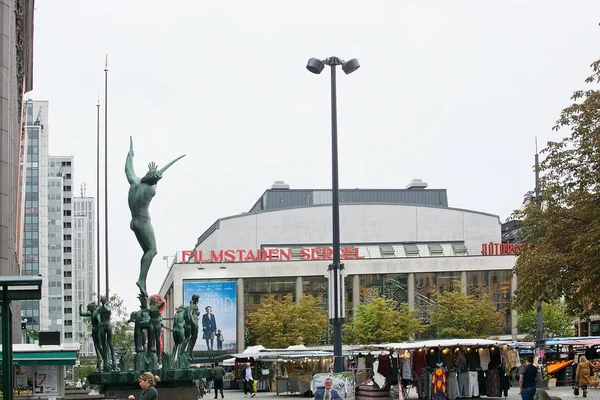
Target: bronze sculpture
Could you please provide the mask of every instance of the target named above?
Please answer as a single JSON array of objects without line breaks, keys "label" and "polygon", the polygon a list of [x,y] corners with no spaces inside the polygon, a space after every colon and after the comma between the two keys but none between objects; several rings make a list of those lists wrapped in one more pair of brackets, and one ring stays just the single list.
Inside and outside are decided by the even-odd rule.
[{"label": "bronze sculpture", "polygon": [[103,359],[103,354],[102,345],[100,337],[99,326],[99,318],[97,318],[100,310],[100,308],[95,302],[91,302],[86,306],[88,311],[84,313],[82,308],[82,304],[79,305],[79,310],[80,316],[85,317],[90,317],[91,319],[92,332],[91,335],[93,342],[95,351],[97,358],[97,368],[99,372],[101,369],[101,362]]},{"label": "bronze sculpture", "polygon": [[[102,357],[104,364],[103,371],[111,371],[116,368],[114,348],[112,341],[112,331],[111,318],[112,308],[108,302],[107,296],[101,296],[100,301],[101,304],[98,310],[96,317],[98,324],[98,333],[101,344]],[[109,357],[109,349],[110,351],[110,360]]]},{"label": "bronze sculpture", "polygon": [[200,313],[197,305],[199,300],[199,295],[194,294],[185,310],[185,329],[186,351],[190,360],[193,358],[193,351],[195,344],[197,340],[199,327],[199,317]]},{"label": "bronze sculpture", "polygon": [[125,167],[125,172],[130,186],[128,196],[128,202],[132,217],[130,227],[133,231],[144,253],[141,259],[139,280],[136,283],[140,290],[141,294],[147,297],[146,286],[146,278],[153,259],[157,253],[155,237],[149,213],[149,206],[152,199],[156,193],[156,186],[165,171],[174,163],[186,155],[183,155],[170,162],[160,170],[154,162],[150,162],[148,172],[141,178],[135,175],[133,164],[133,157],[134,155],[132,138],[130,136],[130,149],[127,155]]}]

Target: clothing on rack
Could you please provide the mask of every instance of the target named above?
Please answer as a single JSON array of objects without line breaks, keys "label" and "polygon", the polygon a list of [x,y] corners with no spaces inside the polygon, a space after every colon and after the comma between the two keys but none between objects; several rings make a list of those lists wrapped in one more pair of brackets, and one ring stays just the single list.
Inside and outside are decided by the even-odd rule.
[{"label": "clothing on rack", "polygon": [[384,376],[386,380],[385,389],[389,389],[391,378],[392,369],[391,362],[389,354],[381,353],[377,359],[378,363],[377,372],[383,376]]},{"label": "clothing on rack", "polygon": [[510,385],[510,379],[509,374],[507,374],[505,369],[506,368],[502,367],[499,370],[500,386],[502,393],[503,397],[508,397],[508,392]]},{"label": "clothing on rack", "polygon": [[426,360],[427,366],[433,370],[436,368],[436,364],[440,361],[439,356],[439,348],[435,347],[424,350],[426,351]]},{"label": "clothing on rack", "polygon": [[421,373],[418,377],[417,384],[417,388],[418,398],[421,400],[430,400],[430,390],[431,384],[430,375],[427,370],[423,369]]},{"label": "clothing on rack", "polygon": [[447,387],[446,389],[448,400],[455,400],[457,397],[458,383],[457,372],[455,371],[450,371],[447,375]]},{"label": "clothing on rack", "polygon": [[458,375],[458,390],[457,397],[462,397],[460,398],[469,397],[469,372],[460,372]]},{"label": "clothing on rack", "polygon": [[455,351],[454,364],[456,369],[458,373],[460,373],[468,371],[466,355],[463,349],[457,348]]},{"label": "clothing on rack", "polygon": [[500,397],[501,395],[500,373],[500,369],[496,368],[488,371],[487,382],[487,396],[492,397]]},{"label": "clothing on rack", "polygon": [[468,395],[464,397],[475,397],[479,396],[478,377],[478,372],[476,371],[469,371],[468,374]]},{"label": "clothing on rack", "polygon": [[379,362],[377,359],[373,364],[373,370],[372,368],[373,374],[373,380],[377,385],[379,388],[383,389],[387,386],[387,382],[388,382],[385,376],[378,372],[379,370]]},{"label": "clothing on rack", "polygon": [[437,367],[434,371],[432,376],[432,380],[434,395],[434,400],[446,400],[446,375],[443,367]]},{"label": "clothing on rack", "polygon": [[391,358],[391,365],[392,369],[391,376],[391,384],[393,385],[397,385],[398,383],[400,371],[400,366],[401,360],[399,356],[397,351],[394,351]]},{"label": "clothing on rack", "polygon": [[441,355],[441,360],[448,369],[450,369],[454,368],[454,352],[452,349],[446,348],[442,350]]},{"label": "clothing on rack", "polygon": [[401,364],[401,378],[407,380],[413,380],[411,361],[412,360],[404,358],[400,360]]},{"label": "clothing on rack", "polygon": [[419,349],[415,351],[414,350],[413,355],[412,366],[417,376],[420,376],[422,372],[426,365],[426,363],[425,354],[423,349]]},{"label": "clothing on rack", "polygon": [[357,368],[360,370],[365,370],[366,368],[366,358],[360,354],[359,353],[357,360]]},{"label": "clothing on rack", "polygon": [[477,370],[477,381],[479,393],[480,397],[481,396],[487,395],[487,376],[486,371],[481,370]]},{"label": "clothing on rack", "polygon": [[490,349],[488,348],[480,348],[479,351],[480,362],[480,366],[482,370],[487,371],[490,361]]},{"label": "clothing on rack", "polygon": [[502,364],[502,360],[501,353],[499,348],[495,346],[493,346],[489,348],[490,356],[489,369],[494,369],[498,368]]},{"label": "clothing on rack", "polygon": [[467,361],[467,365],[469,370],[471,371],[475,371],[480,368],[480,361],[479,354],[475,348],[470,348],[470,347],[465,350]]}]

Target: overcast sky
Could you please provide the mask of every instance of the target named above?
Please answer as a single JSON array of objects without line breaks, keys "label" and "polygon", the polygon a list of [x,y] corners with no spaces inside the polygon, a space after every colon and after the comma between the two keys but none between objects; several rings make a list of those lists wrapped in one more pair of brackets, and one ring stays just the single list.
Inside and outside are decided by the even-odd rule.
[{"label": "overcast sky", "polygon": [[104,55],[109,54],[108,144],[110,289],[124,298],[130,310],[138,307],[136,286],[141,251],[130,228],[124,165],[131,134],[134,140],[136,173],[143,176],[150,160],[162,165],[182,154],[188,155],[166,172],[150,209],[159,249],[151,270],[147,291],[157,293],[167,271],[163,256],[194,247],[196,240],[217,218],[247,211],[275,180],[283,180],[293,188],[331,188],[330,121],[330,83],[328,74],[313,75],[304,68],[309,57],[358,58],[362,68],[350,75],[338,74],[339,172],[340,188],[403,188],[414,178],[424,179],[431,188],[447,188],[450,206],[492,213],[505,220],[533,187],[534,140],[537,135],[540,145],[568,134],[550,130],[574,90],[583,88],[592,61],[599,57],[600,0],[509,0],[494,2],[477,0],[385,1],[281,1],[36,0],[35,22],[34,89],[29,98],[49,101],[50,155],[75,155],[75,188],[85,181],[88,196],[96,197],[96,105],[99,93],[104,114]]}]

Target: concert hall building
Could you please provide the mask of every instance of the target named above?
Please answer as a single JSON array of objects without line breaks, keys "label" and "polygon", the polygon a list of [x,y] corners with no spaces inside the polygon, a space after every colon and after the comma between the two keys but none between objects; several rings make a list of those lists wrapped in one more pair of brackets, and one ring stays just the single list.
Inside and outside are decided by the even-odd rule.
[{"label": "concert hall building", "polygon": [[[516,338],[516,313],[508,308],[518,281],[512,272],[515,262],[515,246],[501,243],[501,222],[497,215],[483,212],[449,207],[446,189],[428,189],[425,182],[414,180],[404,189],[358,189],[340,190],[340,221],[341,255],[345,273],[345,303],[347,316],[352,316],[354,307],[380,295],[407,303],[410,308],[418,309],[425,320],[434,304],[433,293],[447,289],[455,280],[461,281],[468,294],[488,293],[497,309],[505,312],[505,325],[498,335],[507,338]],[[210,305],[223,336],[222,349],[241,351],[246,347],[247,332],[245,322],[249,314],[258,308],[264,295],[274,295],[278,300],[290,293],[297,299],[304,294],[318,296],[327,309],[327,269],[331,256],[332,224],[331,189],[292,189],[283,182],[276,182],[271,188],[265,191],[247,213],[220,218],[201,235],[193,247],[178,252],[159,292],[168,303],[163,317],[172,318],[178,306],[188,305],[192,294],[200,295],[199,308],[202,315]],[[203,340],[201,326],[196,350],[207,350],[211,342]],[[173,345],[170,335],[165,335],[165,349]],[[217,349],[216,339],[212,348]]]}]

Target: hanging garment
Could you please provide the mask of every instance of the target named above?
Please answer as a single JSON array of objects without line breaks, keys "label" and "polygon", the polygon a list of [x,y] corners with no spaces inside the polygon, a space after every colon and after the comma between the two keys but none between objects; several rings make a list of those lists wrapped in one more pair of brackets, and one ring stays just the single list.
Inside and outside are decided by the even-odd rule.
[{"label": "hanging garment", "polygon": [[454,364],[457,371],[459,373],[468,371],[467,364],[466,356],[465,352],[461,349],[458,349],[458,351],[455,351]]},{"label": "hanging garment", "polygon": [[455,400],[457,397],[457,392],[458,382],[457,375],[456,371],[452,371],[448,373],[447,378],[447,387],[446,391],[448,399],[449,400]]},{"label": "hanging garment", "polygon": [[446,348],[441,351],[441,362],[443,362],[445,366],[449,369],[454,367],[454,352],[452,349]]},{"label": "hanging garment", "polygon": [[467,362],[468,370],[470,371],[474,371],[480,368],[480,361],[479,354],[475,348],[467,348],[465,353],[466,353]]},{"label": "hanging garment", "polygon": [[426,360],[427,366],[433,370],[436,368],[436,364],[440,361],[439,358],[439,348],[435,347],[434,348],[430,348],[426,350]]},{"label": "hanging garment", "polygon": [[478,371],[477,372],[477,376],[479,395],[482,396],[487,395],[487,376],[486,371],[480,370]]},{"label": "hanging garment", "polygon": [[508,397],[508,392],[510,385],[510,380],[509,376],[506,372],[505,368],[501,367],[499,370],[500,386],[503,398],[504,397]]},{"label": "hanging garment", "polygon": [[366,358],[362,356],[359,355],[357,362],[357,366],[359,370],[363,370],[366,369]]},{"label": "hanging garment", "polygon": [[493,346],[489,348],[490,356],[489,369],[495,369],[499,367],[502,363],[502,361],[501,352],[499,348],[495,346]]},{"label": "hanging garment", "polygon": [[469,372],[462,372],[458,374],[458,390],[457,397],[463,398],[468,397],[469,397]]},{"label": "hanging garment", "polygon": [[501,397],[500,371],[497,367],[496,369],[489,370],[487,380],[487,396],[492,397]]},{"label": "hanging garment", "polygon": [[488,348],[480,348],[479,351],[480,362],[481,368],[482,370],[486,371],[488,370],[488,366],[490,362],[490,349]]},{"label": "hanging garment", "polygon": [[434,400],[446,400],[446,377],[444,369],[439,367],[434,370],[432,377],[432,381],[434,396]]},{"label": "hanging garment", "polygon": [[386,378],[386,382],[385,389],[389,389],[391,379],[392,369],[390,356],[387,354],[380,354],[377,359],[378,363],[377,372]]},{"label": "hanging garment", "polygon": [[412,373],[411,360],[405,358],[400,360],[401,364],[401,378],[404,380],[412,380],[413,378]]},{"label": "hanging garment", "polygon": [[391,376],[391,385],[397,385],[399,380],[400,369],[400,365],[401,361],[397,352],[392,353],[391,361],[391,365],[392,369]]},{"label": "hanging garment", "polygon": [[468,391],[468,395],[465,397],[475,397],[479,396],[478,378],[478,374],[477,371],[469,371],[468,374],[468,386],[469,384]]},{"label": "hanging garment", "polygon": [[422,372],[426,365],[426,363],[425,354],[423,349],[417,349],[419,350],[413,352],[413,358],[412,365],[415,372],[417,376],[420,376]]},{"label": "hanging garment", "polygon": [[382,389],[386,387],[387,383],[386,378],[385,376],[378,372],[379,368],[379,362],[378,360],[373,363],[373,371],[372,369],[373,375],[373,380],[377,385],[378,387]]},{"label": "hanging garment", "polygon": [[417,385],[418,398],[421,400],[428,400],[430,397],[430,390],[431,382],[429,378],[429,374],[425,369],[421,373],[418,378]]}]

